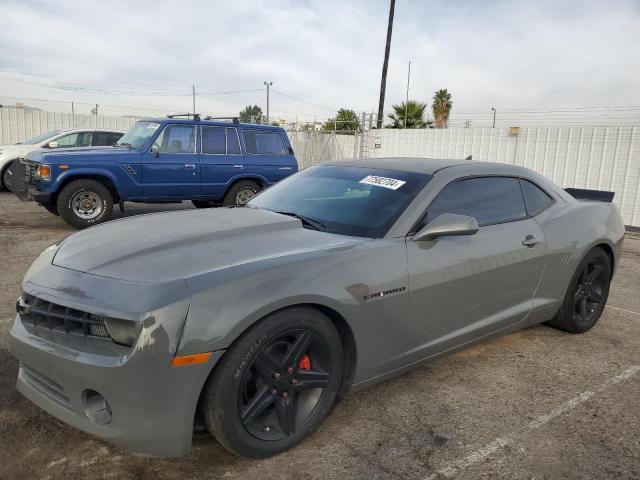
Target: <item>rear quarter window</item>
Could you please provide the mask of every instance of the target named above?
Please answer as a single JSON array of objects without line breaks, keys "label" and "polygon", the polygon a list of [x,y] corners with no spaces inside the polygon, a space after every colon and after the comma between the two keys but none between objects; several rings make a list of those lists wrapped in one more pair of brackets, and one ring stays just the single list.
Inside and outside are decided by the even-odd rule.
[{"label": "rear quarter window", "polygon": [[554,202],[551,197],[534,183],[525,179],[520,179],[520,181],[527,211],[530,216],[534,216],[546,209]]},{"label": "rear quarter window", "polygon": [[279,131],[244,130],[243,135],[246,152],[249,154],[274,155],[281,155],[286,154],[285,145]]}]

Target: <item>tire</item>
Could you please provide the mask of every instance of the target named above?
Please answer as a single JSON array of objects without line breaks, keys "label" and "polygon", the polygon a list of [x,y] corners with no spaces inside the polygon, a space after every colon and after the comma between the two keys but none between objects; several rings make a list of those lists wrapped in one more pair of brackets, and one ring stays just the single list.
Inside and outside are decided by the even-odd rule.
[{"label": "tire", "polygon": [[60,217],[68,224],[78,229],[82,229],[97,224],[101,223],[110,219],[113,211],[113,197],[107,188],[101,183],[95,180],[89,179],[82,179],[73,181],[64,187],[58,196],[57,201],[57,207]]},{"label": "tire", "polygon": [[16,160],[11,160],[5,167],[2,171],[2,177],[0,183],[0,191],[10,191],[11,175],[10,171],[15,161]]},{"label": "tire", "polygon": [[50,204],[42,204],[41,206],[44,208],[50,213],[54,215],[59,216],[60,215],[56,203],[52,203]]},{"label": "tire", "polygon": [[552,327],[572,333],[584,333],[591,329],[600,318],[605,307],[609,292],[612,269],[610,258],[602,248],[596,247],[590,251],[580,263],[575,272],[564,299],[563,303],[554,318],[546,323]]},{"label": "tire", "polygon": [[262,190],[261,185],[252,180],[241,180],[231,186],[225,195],[223,201],[223,207],[242,206],[256,194]]},{"label": "tire", "polygon": [[215,206],[213,202],[212,201],[198,200],[193,200],[191,201],[194,206],[199,209],[204,208],[211,208]]},{"label": "tire", "polygon": [[[236,455],[254,458],[266,458],[291,448],[311,434],[327,416],[335,404],[342,382],[343,356],[341,339],[331,321],[319,311],[304,306],[278,311],[267,317],[244,333],[225,353],[206,384],[201,397],[201,415],[210,433],[227,449]],[[252,405],[263,405],[253,410],[246,408]],[[288,354],[292,354],[293,362],[286,359]],[[257,402],[259,397],[265,403]]]}]

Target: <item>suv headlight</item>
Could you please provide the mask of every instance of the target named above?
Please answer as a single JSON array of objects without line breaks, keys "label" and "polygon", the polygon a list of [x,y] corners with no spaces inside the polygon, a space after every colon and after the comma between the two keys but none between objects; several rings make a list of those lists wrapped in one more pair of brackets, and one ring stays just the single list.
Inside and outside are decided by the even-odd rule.
[{"label": "suv headlight", "polygon": [[40,180],[46,181],[50,181],[51,179],[51,166],[49,165],[38,165],[37,169],[36,170],[36,178]]}]

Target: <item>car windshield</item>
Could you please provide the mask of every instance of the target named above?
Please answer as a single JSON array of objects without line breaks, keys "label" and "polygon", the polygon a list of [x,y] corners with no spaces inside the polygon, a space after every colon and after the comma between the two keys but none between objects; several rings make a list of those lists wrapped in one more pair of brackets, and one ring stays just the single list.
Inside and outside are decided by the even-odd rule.
[{"label": "car windshield", "polygon": [[32,145],[37,144],[50,138],[62,132],[62,130],[53,130],[33,137],[22,142],[20,143],[23,144],[28,145]]},{"label": "car windshield", "polygon": [[116,145],[132,147],[133,148],[139,148],[146,144],[148,140],[156,131],[161,124],[157,122],[141,121],[133,125],[119,140]]},{"label": "car windshield", "polygon": [[431,179],[430,175],[401,171],[363,167],[322,165],[308,168],[274,185],[249,201],[246,207],[264,209],[300,218],[303,224],[307,228],[345,235],[375,238],[383,237],[409,204]]}]

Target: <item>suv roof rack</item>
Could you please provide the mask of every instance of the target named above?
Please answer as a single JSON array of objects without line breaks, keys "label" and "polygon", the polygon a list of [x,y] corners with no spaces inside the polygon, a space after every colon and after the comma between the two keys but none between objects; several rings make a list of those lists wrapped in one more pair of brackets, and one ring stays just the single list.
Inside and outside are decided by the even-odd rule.
[{"label": "suv roof rack", "polygon": [[194,113],[186,113],[182,114],[175,114],[167,115],[167,118],[171,118],[171,119],[175,118],[184,117],[193,117],[195,121],[196,120],[200,120],[200,114]]},{"label": "suv roof rack", "polygon": [[238,124],[240,123],[239,117],[235,116],[224,117],[224,116],[221,117],[207,116],[203,119],[206,120],[231,120],[233,123]]}]

